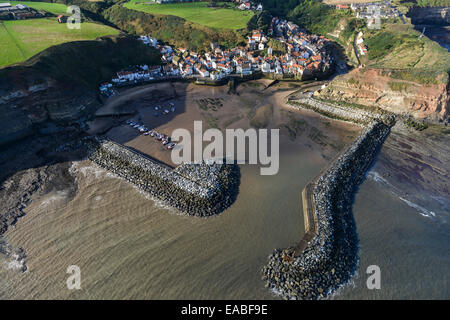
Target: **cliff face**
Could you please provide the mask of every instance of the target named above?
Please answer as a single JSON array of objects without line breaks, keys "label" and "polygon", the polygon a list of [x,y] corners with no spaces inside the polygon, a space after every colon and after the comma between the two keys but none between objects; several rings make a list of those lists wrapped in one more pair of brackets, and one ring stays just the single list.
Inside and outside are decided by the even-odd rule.
[{"label": "cliff face", "polygon": [[72,122],[95,111],[99,104],[97,96],[99,83],[110,79],[117,71],[130,65],[143,64],[155,64],[160,63],[160,55],[156,50],[127,37],[102,38],[94,41],[83,41],[68,43],[52,47],[44,51],[21,64],[0,69],[0,141],[0,145],[11,142],[32,133],[32,129],[41,123],[49,120],[63,122]]},{"label": "cliff face", "polygon": [[25,137],[33,133],[35,128],[40,124],[48,120],[68,122],[76,120],[81,117],[83,113],[95,110],[99,105],[95,91],[82,86],[77,86],[72,82],[62,83],[47,75],[33,72],[32,68],[17,69],[13,68],[7,68],[7,70],[3,70],[5,75],[1,80],[0,89],[0,127],[0,145],[6,144]]},{"label": "cliff face", "polygon": [[0,86],[0,104],[2,111],[11,110],[20,110],[25,114],[31,123],[35,124],[40,123],[49,119],[57,121],[69,121],[77,119],[86,107],[91,106],[97,106],[95,91],[82,86],[78,86],[73,83],[62,83],[45,74],[38,74],[24,70],[17,71],[13,68],[7,71],[7,76],[2,79],[3,85]]},{"label": "cliff face", "polygon": [[446,7],[412,7],[408,12],[407,16],[411,18],[411,22],[414,24],[419,24],[442,25],[450,25],[450,6]]},{"label": "cliff face", "polygon": [[355,69],[349,73],[338,77],[334,80],[324,89],[320,91],[319,97],[326,99],[379,107],[396,114],[408,114],[418,119],[426,119],[432,121],[437,121],[445,119],[449,116],[450,110],[450,98],[446,84],[424,84],[392,78],[388,72],[376,69]]}]

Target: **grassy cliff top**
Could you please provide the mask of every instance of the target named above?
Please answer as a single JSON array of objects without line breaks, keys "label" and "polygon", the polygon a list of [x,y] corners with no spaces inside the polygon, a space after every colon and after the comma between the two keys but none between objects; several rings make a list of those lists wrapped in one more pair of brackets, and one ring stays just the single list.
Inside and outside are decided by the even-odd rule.
[{"label": "grassy cliff top", "polygon": [[68,29],[65,23],[58,23],[55,18],[42,18],[38,19],[18,20],[11,20],[0,22],[0,68],[15,63],[21,62],[42,51],[52,46],[67,42],[83,40],[92,40],[105,35],[115,35],[119,33],[119,30],[97,23],[85,22],[81,24],[81,29]]},{"label": "grassy cliff top", "polygon": [[188,21],[216,29],[229,29],[234,30],[246,28],[247,23],[253,15],[253,12],[249,11],[243,11],[236,8],[231,3],[218,3],[219,6],[223,5],[227,7],[211,8],[207,6],[209,2],[176,3],[168,4],[158,4],[148,1],[136,0],[132,0],[124,5],[125,8],[141,11],[147,13],[162,15],[171,15],[180,17]]},{"label": "grassy cliff top", "polygon": [[63,85],[74,84],[94,89],[102,82],[107,81],[118,71],[131,65],[146,64],[152,65],[160,63],[161,58],[158,50],[143,44],[132,37],[124,36],[107,36],[96,40],[84,41],[76,41],[65,43],[48,48],[21,63],[0,69],[0,89],[19,88],[23,85],[37,84],[42,83],[49,77]]}]

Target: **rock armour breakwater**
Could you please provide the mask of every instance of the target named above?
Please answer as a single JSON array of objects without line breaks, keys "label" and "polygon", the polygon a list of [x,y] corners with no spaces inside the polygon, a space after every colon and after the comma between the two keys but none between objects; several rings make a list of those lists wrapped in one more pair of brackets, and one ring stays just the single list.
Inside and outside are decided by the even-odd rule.
[{"label": "rock armour breakwater", "polygon": [[310,97],[307,97],[288,101],[288,105],[293,108],[298,109],[303,108],[312,110],[318,113],[328,117],[360,124],[368,124],[372,122],[374,118],[381,118],[381,115],[376,115],[371,112],[359,109],[358,111],[354,108],[347,107],[340,105],[327,103]]},{"label": "rock armour breakwater", "polygon": [[184,164],[174,169],[170,168],[112,141],[94,138],[87,140],[88,152],[88,158],[100,166],[116,174],[146,192],[159,199],[168,205],[177,209],[183,213],[194,216],[205,217],[221,213],[233,203],[237,197],[240,181],[240,171],[237,164],[217,164],[210,162],[199,164]]},{"label": "rock armour breakwater", "polygon": [[352,202],[358,186],[362,181],[377,152],[390,132],[390,127],[381,121],[373,121],[363,131],[353,144],[340,156],[326,172],[310,185],[312,191],[314,218],[310,223],[313,232],[312,236],[307,232],[306,247],[298,257],[294,257],[295,249],[277,250],[269,257],[269,261],[262,271],[266,286],[270,288],[285,299],[316,299],[325,297],[349,281],[354,274],[358,264],[358,241],[354,219],[351,210]]}]

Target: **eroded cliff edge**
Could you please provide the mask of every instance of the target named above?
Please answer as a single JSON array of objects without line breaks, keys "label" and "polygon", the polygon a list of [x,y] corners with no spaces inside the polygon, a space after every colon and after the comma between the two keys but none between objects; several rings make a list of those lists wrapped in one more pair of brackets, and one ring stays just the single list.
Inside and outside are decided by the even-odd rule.
[{"label": "eroded cliff edge", "polygon": [[431,79],[429,83],[422,83],[401,78],[403,77],[402,71],[371,68],[363,69],[358,68],[345,75],[340,76],[335,79],[325,88],[320,92],[319,97],[330,100],[337,101],[341,101],[382,108],[387,111],[400,115],[411,115],[418,119],[426,119],[433,122],[439,122],[448,120],[450,112],[450,99],[448,81],[444,74],[436,76],[436,79]]}]

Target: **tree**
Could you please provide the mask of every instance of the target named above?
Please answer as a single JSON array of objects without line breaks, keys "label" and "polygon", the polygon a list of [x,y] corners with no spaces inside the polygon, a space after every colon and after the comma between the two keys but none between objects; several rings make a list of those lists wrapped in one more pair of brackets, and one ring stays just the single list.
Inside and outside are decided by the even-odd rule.
[{"label": "tree", "polygon": [[259,29],[265,31],[263,32],[267,32],[267,28],[268,29],[272,19],[271,14],[266,10],[264,10],[259,16],[258,14],[258,18],[257,22],[258,26]]}]

